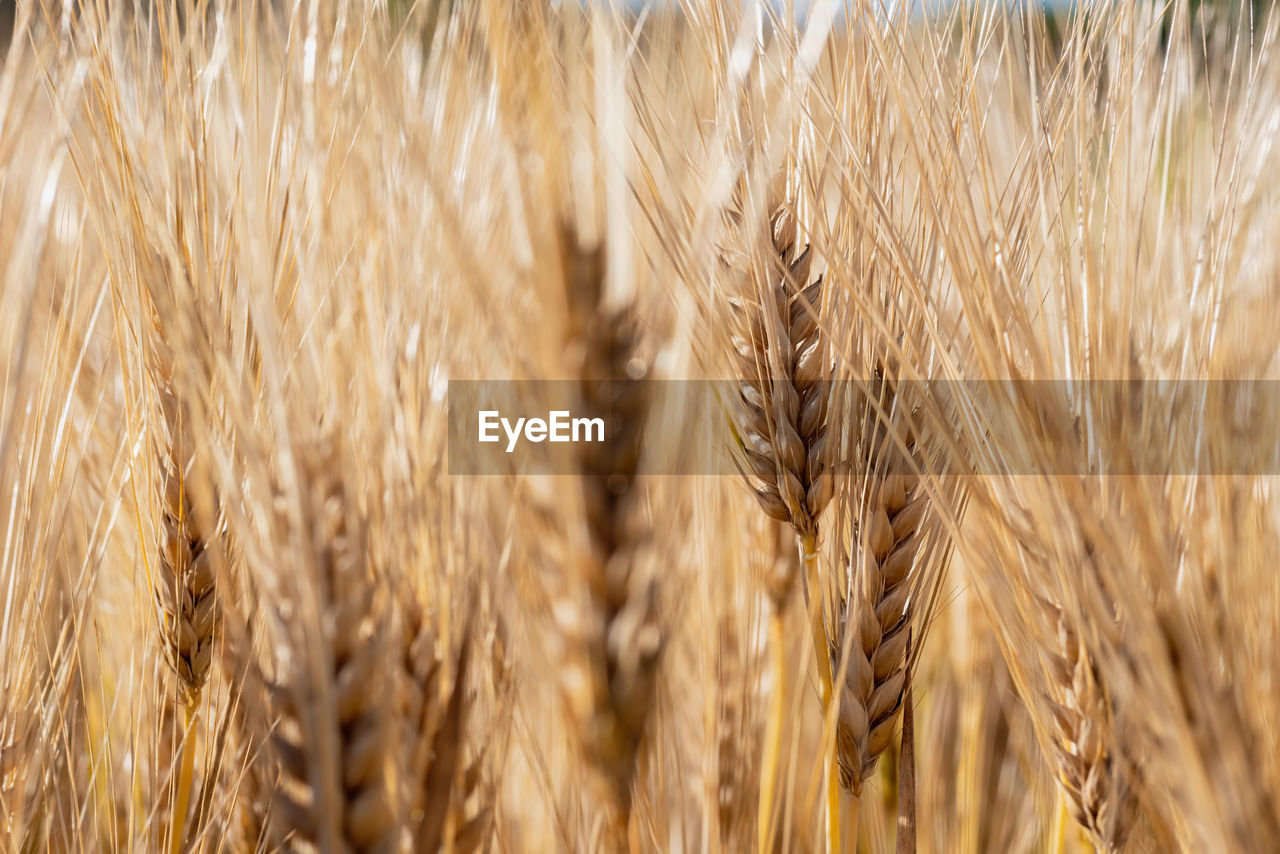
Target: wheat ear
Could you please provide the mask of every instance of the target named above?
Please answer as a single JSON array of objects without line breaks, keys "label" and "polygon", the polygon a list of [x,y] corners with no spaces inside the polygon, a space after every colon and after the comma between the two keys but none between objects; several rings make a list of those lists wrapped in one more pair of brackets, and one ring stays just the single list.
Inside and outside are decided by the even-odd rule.
[{"label": "wheat ear", "polygon": [[891,743],[909,674],[907,669],[912,613],[913,576],[919,544],[920,525],[928,505],[916,478],[901,473],[870,480],[850,566],[850,585],[839,603],[837,640],[829,651],[834,666],[839,667],[846,638],[850,649],[842,684],[837,739],[841,783],[857,797],[881,754]]},{"label": "wheat ear", "polygon": [[1109,751],[1113,721],[1111,704],[1099,680],[1088,650],[1065,616],[1061,606],[1043,598],[1040,602],[1048,625],[1053,628],[1051,640],[1044,650],[1049,677],[1045,689],[1045,699],[1048,704],[1052,754],[1057,766],[1056,778],[1070,813],[1099,851],[1117,851],[1123,847],[1133,808],[1127,781]]},{"label": "wheat ear", "polygon": [[[1033,719],[1039,747],[1052,768],[1065,809],[1101,852],[1121,849],[1139,808],[1132,784],[1137,771],[1112,752],[1119,743],[1115,706],[1098,663],[1106,647],[1090,645],[1125,629],[1115,616],[1117,598],[1107,590],[1114,576],[1107,570],[1126,550],[1095,545],[1111,541],[1086,532],[1080,522],[1106,503],[1103,496],[1082,490],[1073,497],[1086,512],[1073,516],[1060,508],[1073,506],[1069,495],[1059,494],[1061,481],[1047,479],[1028,485],[1027,491],[998,489],[984,498],[996,534],[990,539],[994,550],[974,556],[1004,569],[989,608],[998,616],[1006,662]],[[1105,628],[1091,619],[1094,614],[1110,613],[1114,625]],[[1037,520],[1062,519],[1058,530],[1036,525]],[[1046,493],[1031,492],[1032,487],[1046,487]],[[1036,509],[1035,515],[1018,508]]]},{"label": "wheat ear", "polygon": [[198,515],[190,494],[191,484],[182,472],[189,471],[190,457],[183,454],[175,442],[174,451],[169,457],[164,478],[163,542],[158,563],[161,573],[154,590],[163,616],[161,629],[166,657],[178,678],[180,704],[189,709],[197,705],[210,674],[218,620],[215,568],[210,540],[197,519]]},{"label": "wheat ear", "polygon": [[836,731],[836,749],[841,784],[853,795],[854,834],[863,786],[892,740],[911,678],[911,663],[922,629],[935,600],[940,567],[924,520],[931,504],[922,478],[917,474],[921,454],[911,429],[904,424],[903,404],[883,369],[877,366],[866,394],[855,397],[855,419],[862,431],[848,438],[857,442],[849,455],[860,475],[847,497],[850,504],[848,537],[835,606],[835,636],[828,650],[832,669],[839,674],[840,699]]},{"label": "wheat ear", "polygon": [[465,765],[461,748],[467,708],[465,685],[470,670],[471,642],[470,619],[463,626],[461,644],[455,655],[446,650],[426,612],[408,590],[398,598],[403,625],[404,703],[401,717],[403,728],[402,743],[408,746],[404,777],[405,809],[414,851],[433,852],[445,849],[447,843],[463,854],[479,848],[488,830],[492,811],[487,806],[456,820],[456,827],[450,827],[450,811],[474,792],[480,779],[481,759]]},{"label": "wheat ear", "polygon": [[181,849],[186,832],[185,821],[194,775],[196,724],[202,694],[210,676],[219,618],[215,561],[221,540],[216,530],[209,530],[210,520],[217,516],[216,501],[208,484],[190,476],[197,470],[188,408],[183,406],[174,388],[172,356],[167,342],[158,328],[151,352],[152,373],[159,392],[163,421],[168,433],[168,446],[160,452],[162,517],[158,570],[153,585],[160,616],[160,632],[165,658],[176,675],[181,726],[175,798],[171,804],[169,850],[174,854]]},{"label": "wheat ear", "polygon": [[[719,820],[719,849],[743,850],[750,846],[753,829],[750,822],[752,810],[758,808],[761,757],[757,751],[762,726],[781,720],[785,711],[785,700],[780,690],[772,691],[769,719],[761,720],[761,674],[766,666],[765,649],[758,642],[758,626],[753,607],[731,579],[725,578],[718,607],[722,609],[716,619],[714,703],[714,751],[717,816]],[[770,524],[770,538],[775,544],[775,551],[765,570],[769,574],[782,574],[794,580],[798,558],[790,534],[779,525]],[[773,733],[765,732],[765,744],[775,744],[778,740]]]},{"label": "wheat ear", "polygon": [[290,604],[296,623],[287,630],[289,649],[277,665],[278,675],[267,687],[269,723],[274,720],[265,751],[277,781],[269,810],[269,831],[283,848],[295,848],[303,842],[327,851],[383,851],[396,849],[401,826],[389,784],[395,709],[385,699],[395,689],[388,601],[370,574],[363,524],[338,480],[342,470],[328,454],[317,452],[303,455],[301,496],[304,508],[298,522],[308,528],[290,540],[307,545],[298,599]]},{"label": "wheat ear", "polygon": [[[755,498],[767,515],[790,526],[799,542],[808,591],[821,590],[817,561],[818,520],[832,496],[834,479],[828,468],[827,443],[828,398],[826,361],[828,356],[817,321],[822,292],[822,277],[810,281],[811,249],[797,246],[798,227],[792,213],[778,205],[770,215],[771,258],[763,275],[754,276],[752,292],[730,298],[734,327],[732,343],[739,379],[735,419],[744,471],[753,483]],[[758,834],[761,847],[767,847],[773,832],[772,817],[781,734],[781,706],[776,703],[767,728],[766,755],[763,763]],[[783,693],[782,618],[795,577],[772,578],[768,587],[772,605],[770,635],[779,682],[775,690]],[[810,600],[810,622],[819,669],[821,701],[825,715],[833,696],[833,680],[826,652],[828,642],[817,593]],[[829,843],[839,846],[838,797],[833,764],[828,769],[827,803]],[[741,273],[730,259],[725,261],[731,273]]]},{"label": "wheat ear", "polygon": [[[730,298],[736,326],[732,344],[740,375],[738,424],[744,460],[755,487],[756,501],[769,516],[790,525],[800,539],[816,537],[819,517],[833,495],[833,481],[828,472],[826,448],[828,394],[824,385],[827,354],[818,325],[823,278],[809,280],[811,257],[809,248],[796,247],[797,229],[793,215],[779,207],[771,216],[773,263],[756,295]],[[786,585],[770,590],[776,601],[786,597]]]},{"label": "wheat ear", "polygon": [[562,686],[587,758],[608,778],[619,829],[629,827],[632,787],[641,739],[654,701],[655,675],[663,638],[657,618],[656,583],[638,568],[639,548],[645,536],[639,484],[640,434],[648,407],[647,368],[637,353],[638,327],[632,306],[610,308],[606,303],[606,261],[603,246],[583,246],[573,228],[561,228],[569,324],[566,343],[581,402],[588,411],[607,415],[605,442],[578,445],[578,464],[589,547],[577,560],[587,610],[560,624],[563,635],[570,640],[572,660],[566,662]]}]

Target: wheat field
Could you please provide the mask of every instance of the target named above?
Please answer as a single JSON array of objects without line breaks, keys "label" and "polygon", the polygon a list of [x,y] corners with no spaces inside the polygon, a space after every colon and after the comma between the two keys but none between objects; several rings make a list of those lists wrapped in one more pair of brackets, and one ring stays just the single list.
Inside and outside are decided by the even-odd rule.
[{"label": "wheat field", "polygon": [[[1280,385],[1279,18],[1260,3],[1166,0],[1073,4],[687,1],[649,5],[565,0],[17,0],[0,62],[0,850],[20,852],[1152,852],[1280,852]],[[609,413],[602,439],[506,448],[470,439],[486,394],[527,416],[566,406]]]}]

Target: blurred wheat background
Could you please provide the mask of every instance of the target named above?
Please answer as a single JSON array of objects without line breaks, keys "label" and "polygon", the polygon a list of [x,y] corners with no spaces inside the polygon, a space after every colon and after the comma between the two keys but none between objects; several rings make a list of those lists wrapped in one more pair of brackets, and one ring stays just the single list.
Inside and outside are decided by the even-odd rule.
[{"label": "blurred wheat background", "polygon": [[[1117,408],[1084,390],[1055,409],[1017,383],[991,385],[999,403],[911,396],[914,380],[1280,380],[1279,18],[1257,3],[963,4],[930,10],[869,2],[786,4],[701,0],[654,6],[565,1],[18,0],[0,77],[0,848],[13,851],[1256,852],[1280,851],[1280,514],[1267,471],[1217,474],[1197,457],[1164,474],[1134,476],[1063,464],[1102,446],[1139,452],[1176,441],[1180,414],[1152,399]],[[626,413],[636,446],[568,451],[566,474],[453,475],[446,464],[449,379],[557,379]],[[731,378],[734,474],[670,477],[652,470],[653,443],[696,444],[698,433],[631,379]],[[1009,458],[1068,473],[1030,476]]]}]

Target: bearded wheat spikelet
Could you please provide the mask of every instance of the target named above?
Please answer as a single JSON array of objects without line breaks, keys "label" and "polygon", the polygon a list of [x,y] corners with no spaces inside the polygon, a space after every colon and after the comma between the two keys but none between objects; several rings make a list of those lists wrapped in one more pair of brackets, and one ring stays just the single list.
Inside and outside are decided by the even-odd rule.
[{"label": "bearded wheat spikelet", "polygon": [[[714,756],[717,816],[719,820],[719,844],[728,850],[741,850],[751,845],[749,819],[759,800],[760,756],[755,748],[761,733],[761,673],[766,664],[765,649],[758,634],[756,619],[733,604],[742,601],[742,596],[728,593],[722,598],[729,603],[717,617],[714,670]],[[777,546],[777,554],[767,561],[766,573],[784,573],[793,578],[798,558],[788,533],[784,534],[782,526],[770,524]]]},{"label": "bearded wheat spikelet", "polygon": [[167,380],[162,388],[163,406],[172,438],[169,451],[162,462],[163,468],[163,542],[159,554],[160,576],[155,585],[155,593],[161,612],[161,631],[165,656],[178,678],[179,703],[189,709],[197,704],[211,671],[215,638],[218,620],[215,559],[218,534],[207,530],[192,492],[197,485],[189,477],[193,461],[189,432],[178,413],[179,405]]},{"label": "bearded wheat spikelet", "polygon": [[[1121,743],[1116,705],[1108,689],[1106,670],[1099,664],[1108,653],[1104,636],[1121,636],[1126,628],[1110,591],[1117,577],[1107,569],[1118,564],[1127,550],[1123,531],[1088,534],[1079,521],[1097,513],[1106,500],[1091,489],[1072,491],[1072,478],[1029,483],[1025,491],[996,490],[982,500],[1001,515],[993,519],[995,549],[974,556],[1006,569],[992,601],[1001,607],[999,627],[1010,671],[1031,715],[1040,748],[1051,768],[1062,799],[1061,808],[1074,819],[1099,851],[1121,850],[1139,811],[1135,791],[1140,738],[1122,759],[1117,750]],[[1065,519],[1059,530],[1040,530],[1037,519]],[[1061,511],[1065,501],[1084,509],[1075,519]]]},{"label": "bearded wheat spikelet", "polygon": [[[1039,688],[1048,710],[1046,732],[1051,761],[1056,765],[1055,777],[1069,813],[1099,851],[1117,851],[1123,848],[1137,811],[1131,778],[1137,769],[1123,765],[1113,752],[1117,739],[1115,707],[1089,645],[1080,629],[1089,626],[1089,619],[1078,610],[1068,610],[1062,599],[1039,595],[1033,604],[1042,636],[1038,647],[1046,677]],[[1084,532],[1076,528],[1067,538],[1067,550],[1061,559],[1084,568],[1080,577],[1097,588],[1094,593],[1103,597],[1108,613],[1117,611],[1105,587],[1111,578],[1100,564],[1104,554]],[[1103,501],[1099,496],[1089,494],[1090,504]]]},{"label": "bearded wheat spikelet", "polygon": [[586,608],[573,608],[571,620],[560,619],[560,628],[572,649],[563,669],[562,688],[586,756],[608,779],[619,827],[626,828],[631,810],[631,789],[642,735],[654,701],[655,673],[662,645],[662,632],[657,620],[656,583],[638,568],[638,553],[645,536],[638,479],[641,452],[640,435],[649,400],[643,379],[648,369],[636,352],[638,333],[633,307],[610,308],[605,301],[606,272],[604,246],[584,246],[572,227],[560,229],[569,317],[567,348],[579,399],[587,411],[607,415],[605,442],[580,444],[576,449],[589,547],[576,558]]},{"label": "bearded wheat spikelet", "polygon": [[[873,486],[854,559],[852,588],[839,609],[837,638],[854,636],[841,695],[837,740],[842,785],[855,795],[860,795],[863,783],[870,776],[880,755],[891,743],[909,675],[907,669],[910,640],[912,577],[919,541],[917,534],[928,501],[916,490],[916,479],[906,475],[890,475]],[[843,652],[838,642],[829,650],[834,665],[838,667]]]},{"label": "bearded wheat spikelet", "polygon": [[[885,423],[874,413],[866,412],[860,463],[865,477],[851,531],[852,548],[847,558],[845,583],[841,586],[836,616],[837,630],[830,651],[833,670],[840,670],[846,646],[849,652],[841,685],[837,735],[837,751],[842,785],[857,797],[892,738],[910,676],[908,666],[913,624],[913,611],[918,605],[921,565],[918,559],[924,537],[922,525],[929,504],[919,477],[910,472]],[[871,389],[878,399],[876,405],[889,419],[897,415],[892,387],[879,371]],[[914,442],[906,435],[907,459],[914,450]]]},{"label": "bearded wheat spikelet", "polygon": [[[826,451],[828,394],[823,385],[827,357],[818,325],[823,278],[810,281],[811,251],[796,247],[797,228],[793,215],[778,207],[771,217],[772,248],[777,259],[765,285],[756,296],[730,298],[736,327],[732,345],[740,376],[738,424],[746,469],[754,484],[756,501],[770,517],[790,525],[799,538],[816,538],[819,517],[834,494]],[[787,588],[775,585],[770,592],[775,601],[785,597]]]},{"label": "bearded wheat spikelet", "polygon": [[[306,581],[319,613],[310,631],[290,631],[289,647],[278,664],[278,677],[266,683],[268,714],[263,726],[271,729],[264,750],[276,783],[269,807],[268,832],[285,849],[297,849],[302,843],[333,851],[392,851],[399,845],[400,823],[390,784],[395,709],[384,700],[395,687],[389,621],[389,603],[371,576],[365,544],[365,531],[337,476],[341,469],[319,452],[304,456],[303,514],[300,520],[310,528],[301,534],[309,547]],[[301,601],[288,604],[300,609]]]},{"label": "bearded wheat spikelet", "polygon": [[[806,591],[811,597],[811,627],[819,668],[821,697],[824,713],[831,701],[834,686],[826,653],[828,642],[816,593],[821,587],[817,571],[818,520],[834,493],[834,475],[830,470],[827,447],[829,390],[826,385],[828,355],[818,323],[823,278],[810,279],[811,249],[797,246],[798,227],[792,212],[776,205],[769,216],[771,256],[767,268],[752,275],[753,264],[728,252],[721,259],[731,277],[752,282],[752,290],[728,299],[734,325],[731,344],[739,378],[733,416],[743,470],[751,482],[756,500],[767,515],[790,526],[799,543],[806,574]],[[776,771],[780,750],[784,690],[781,683],[776,689],[767,731],[758,832],[760,846],[769,846]],[[774,609],[769,623],[775,670],[781,682],[784,673],[782,615],[794,583],[794,573],[771,574],[766,585]],[[838,795],[832,767],[828,774],[827,808],[829,840],[838,840]]]},{"label": "bearded wheat spikelet", "polygon": [[[409,747],[403,783],[407,801],[405,811],[414,851],[432,852],[442,850],[450,843],[454,851],[467,852],[479,848],[490,825],[491,809],[488,805],[461,819],[461,825],[450,833],[448,812],[474,792],[480,779],[481,761],[478,757],[470,766],[464,765],[461,739],[466,720],[465,682],[470,671],[471,634],[469,625],[464,627],[460,649],[449,657],[423,607],[408,593],[399,597],[403,626],[403,678],[402,743]],[[445,687],[446,663],[452,683]]]},{"label": "bearded wheat spikelet", "polygon": [[220,617],[217,589],[218,560],[223,539],[219,525],[213,521],[218,515],[216,499],[210,484],[198,475],[200,470],[190,423],[190,408],[184,405],[174,386],[172,349],[157,322],[150,352],[150,369],[160,397],[162,420],[168,434],[168,446],[160,452],[162,514],[161,541],[153,586],[160,617],[159,628],[164,656],[177,678],[177,705],[182,719],[170,822],[170,852],[177,852],[184,842],[186,816],[195,770],[195,724],[203,693],[210,676]]},{"label": "bearded wheat spikelet", "polygon": [[[721,628],[722,647],[718,652],[715,664],[717,690],[715,710],[716,800],[721,844],[736,847],[749,846],[749,840],[737,837],[742,824],[741,817],[749,808],[752,795],[750,788],[757,776],[756,769],[758,757],[743,749],[743,734],[752,732],[752,706],[750,692],[741,689],[745,682],[744,673],[746,669],[738,659],[742,656],[738,634],[731,625]],[[740,691],[732,692],[726,686],[740,687]]]},{"label": "bearded wheat spikelet", "polygon": [[845,457],[857,473],[841,496],[835,523],[839,529],[840,567],[831,608],[835,637],[828,651],[840,688],[836,746],[841,783],[853,795],[850,813],[855,832],[865,784],[891,743],[899,720],[904,721],[898,783],[898,851],[911,850],[915,840],[914,732],[904,711],[911,700],[915,665],[936,611],[952,544],[948,534],[963,513],[968,491],[964,479],[947,476],[954,448],[944,439],[951,414],[949,403],[902,380],[908,371],[895,366],[916,361],[916,354],[895,349],[876,361],[870,381],[859,386],[849,402],[850,423],[861,426],[845,435]]},{"label": "bearded wheat spikelet", "polygon": [[[1137,741],[1124,758],[1119,755],[1123,742],[1118,713],[1101,660],[1108,654],[1107,635],[1120,636],[1129,628],[1121,618],[1120,573],[1129,572],[1126,552],[1136,547],[1126,531],[1112,527],[1119,514],[1106,489],[1090,477],[1077,475],[1028,484],[1025,491],[1010,495],[999,489],[994,497],[1000,512],[998,541],[1012,550],[994,555],[994,565],[1005,567],[1016,586],[1004,589],[1025,601],[1009,608],[1005,623],[1014,615],[1025,622],[1013,626],[1015,634],[1025,636],[1028,655],[1010,658],[1011,669],[1037,720],[1037,736],[1054,775],[1065,809],[1099,851],[1121,851],[1140,812],[1134,786],[1138,782]],[[1061,447],[1071,449],[1086,447],[1089,440],[1078,422],[1065,422]],[[1018,411],[1041,417],[1042,401],[1032,397]],[[1119,413],[1136,412],[1140,399],[1125,399]],[[1054,528],[1037,528],[1036,519],[1064,519]],[[1024,520],[1008,512],[1009,507],[1025,508],[1034,515]],[[1074,514],[1062,513],[1062,507],[1075,509]]]},{"label": "bearded wheat spikelet", "polygon": [[1110,754],[1111,729],[1113,725],[1111,704],[1099,681],[1088,650],[1066,619],[1061,605],[1042,599],[1044,612],[1054,630],[1051,642],[1044,651],[1051,679],[1046,689],[1057,769],[1056,777],[1072,816],[1085,831],[1096,848],[1102,851],[1116,851],[1123,847],[1133,808],[1126,779]]}]

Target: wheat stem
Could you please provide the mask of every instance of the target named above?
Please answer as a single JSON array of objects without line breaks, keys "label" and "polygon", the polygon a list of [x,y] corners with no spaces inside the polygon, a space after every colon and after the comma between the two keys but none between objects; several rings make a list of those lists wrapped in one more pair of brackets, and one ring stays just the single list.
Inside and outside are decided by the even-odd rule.
[{"label": "wheat stem", "polygon": [[1066,830],[1069,824],[1067,800],[1064,793],[1058,791],[1057,806],[1055,813],[1054,826],[1049,848],[1050,854],[1065,854],[1066,848]]},{"label": "wheat stem", "polygon": [[197,736],[196,723],[198,716],[199,691],[184,705],[182,713],[181,752],[179,775],[175,802],[171,811],[170,837],[169,854],[177,854],[182,850],[185,827],[185,818],[188,807],[194,773],[195,743]]},{"label": "wheat stem", "polygon": [[847,826],[850,837],[852,850],[857,852],[857,844],[861,796],[850,793],[850,799]]},{"label": "wheat stem", "polygon": [[[810,592],[810,623],[819,674],[819,684],[824,734],[829,728],[829,719],[834,699],[834,684],[831,662],[827,652],[829,645],[823,619],[820,572],[816,550],[816,537],[811,533],[801,538],[802,561],[807,587]],[[833,750],[824,747],[824,771],[826,793],[828,850],[838,851],[840,847],[840,817],[839,800],[840,784]],[[832,740],[824,736],[824,746]]]},{"label": "wheat stem", "polygon": [[783,614],[780,607],[775,606],[770,617],[770,641],[776,678],[766,731],[764,757],[761,780],[759,819],[759,847],[761,851],[768,850],[772,835],[773,812],[776,790],[777,771],[780,759],[782,735],[782,724],[785,711],[786,677]]},{"label": "wheat stem", "polygon": [[898,797],[897,840],[895,848],[897,854],[916,854],[916,771],[914,745],[914,713],[911,681],[908,680],[904,695],[901,729],[901,739],[898,781]]}]

